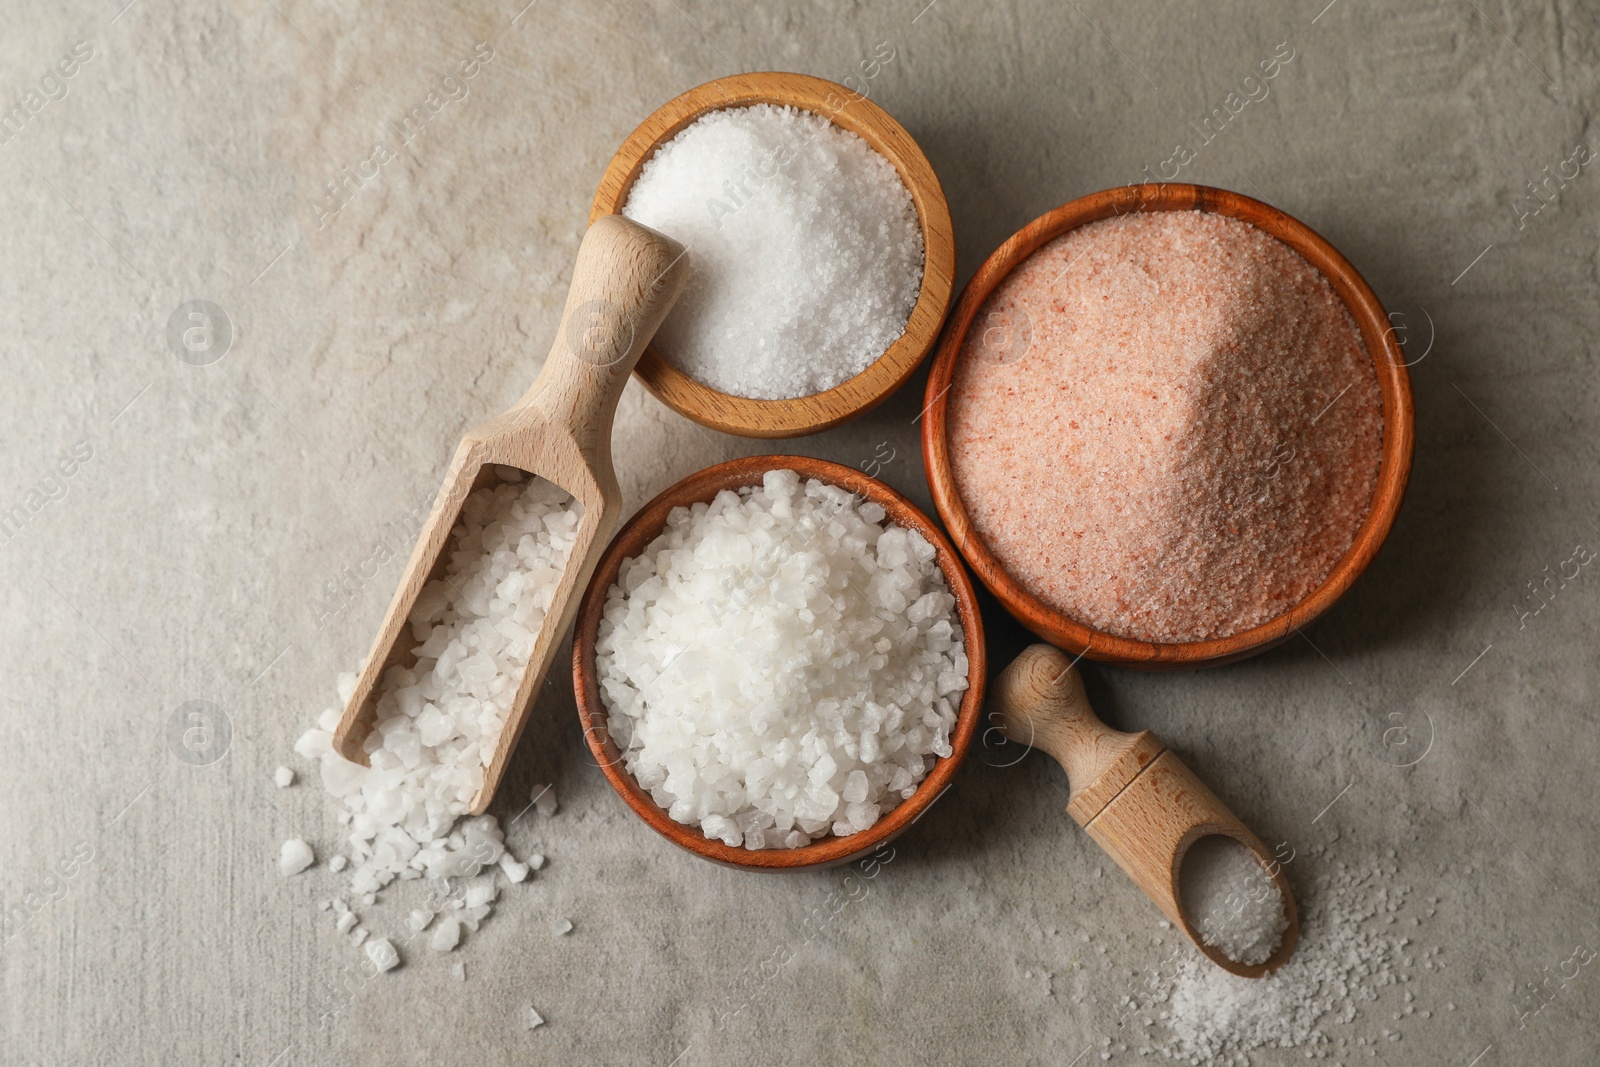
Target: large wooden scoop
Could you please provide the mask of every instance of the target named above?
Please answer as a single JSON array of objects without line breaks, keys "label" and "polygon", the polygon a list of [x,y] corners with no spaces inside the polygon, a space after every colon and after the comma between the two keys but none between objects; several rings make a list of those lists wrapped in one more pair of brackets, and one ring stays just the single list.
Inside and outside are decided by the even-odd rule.
[{"label": "large wooden scoop", "polygon": [[410,666],[416,661],[408,616],[421,589],[443,572],[451,533],[466,498],[475,488],[499,482],[494,466],[508,466],[546,479],[571,495],[584,508],[575,542],[471,811],[486,810],[523,729],[534,694],[538,691],[602,551],[617,526],[622,502],[611,458],[611,431],[616,405],[635,363],[682,289],[688,273],[681,245],[617,214],[595,219],[581,243],[565,308],[552,348],[536,381],[512,409],[469,432],[460,445],[333,738],[335,747],[347,759],[367,765],[364,743],[375,724],[375,690],[384,671],[393,665]]},{"label": "large wooden scoop", "polygon": [[[990,694],[991,708],[1008,739],[1040,749],[1055,757],[1067,772],[1070,787],[1068,812],[1208,958],[1233,974],[1258,978],[1280,967],[1292,954],[1299,934],[1298,913],[1292,892],[1273,853],[1149,730],[1130,735],[1104,726],[1089,706],[1075,662],[1057,648],[1038,643],[1028,648],[1001,673]],[[1178,872],[1192,843],[1210,835],[1230,836],[1254,852],[1281,895],[1289,925],[1272,957],[1256,965],[1241,964],[1204,942],[1181,900]]]}]

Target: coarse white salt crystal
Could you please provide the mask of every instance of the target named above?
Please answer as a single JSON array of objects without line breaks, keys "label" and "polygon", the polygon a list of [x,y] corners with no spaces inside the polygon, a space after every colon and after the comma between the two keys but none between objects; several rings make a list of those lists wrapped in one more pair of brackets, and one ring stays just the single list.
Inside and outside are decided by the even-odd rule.
[{"label": "coarse white salt crystal", "polygon": [[284,841],[280,848],[279,865],[280,873],[286,877],[299,874],[313,864],[315,856],[310,846],[303,840],[296,838]]},{"label": "coarse white salt crystal", "polygon": [[369,932],[366,927],[358,925],[350,932],[349,937],[354,945],[359,946],[368,938]]},{"label": "coarse white salt crystal", "polygon": [[692,378],[727,394],[768,399],[800,397],[828,390],[864,370],[902,335],[919,294],[924,266],[922,231],[911,195],[893,165],[864,140],[819,115],[790,107],[761,104],[709,111],[657,149],[640,170],[622,210],[629,217],[679,240],[689,251],[690,279],[652,344]]},{"label": "coarse white salt crystal", "polygon": [[366,943],[364,950],[367,958],[380,974],[393,969],[399,962],[399,956],[397,951],[390,940],[386,938],[378,938]]},{"label": "coarse white salt crystal", "polygon": [[426,909],[415,909],[409,914],[408,921],[411,929],[416,932],[424,930],[433,921],[434,913]]},{"label": "coarse white salt crystal", "polygon": [[568,934],[573,928],[573,923],[565,917],[560,917],[553,926],[554,933],[558,936],[562,936]]},{"label": "coarse white salt crystal", "polygon": [[328,865],[330,870],[336,873],[343,871],[346,867],[348,862],[347,858],[342,854],[335,854],[329,861]]},{"label": "coarse white salt crystal", "polygon": [[454,949],[460,941],[460,923],[452,916],[446,916],[435,928],[429,942],[430,947],[433,951],[446,952]]},{"label": "coarse white salt crystal", "polygon": [[460,981],[465,981],[466,977],[466,966],[464,962],[458,962],[452,966],[452,974]]},{"label": "coarse white salt crystal", "polygon": [[1266,962],[1277,949],[1289,924],[1283,899],[1276,883],[1251,849],[1232,837],[1211,834],[1194,842],[1184,856],[1179,878],[1182,907],[1201,936],[1202,941],[1237,962],[1254,966]]},{"label": "coarse white salt crystal", "polygon": [[530,1006],[525,1009],[524,1016],[524,1025],[526,1029],[531,1031],[546,1022],[542,1017],[533,1007]]},{"label": "coarse white salt crystal", "polygon": [[501,870],[509,881],[513,883],[522,883],[527,877],[530,869],[528,864],[516,861],[508,852],[501,857],[499,864]]},{"label": "coarse white salt crystal", "polygon": [[531,791],[531,801],[539,815],[548,817],[556,814],[559,809],[558,800],[553,786],[548,784],[536,784]]},{"label": "coarse white salt crystal", "polygon": [[276,785],[280,788],[286,788],[292,785],[295,780],[295,774],[290,768],[283,766],[278,766],[274,773],[274,780]]},{"label": "coarse white salt crystal", "polygon": [[861,833],[910,795],[949,746],[969,668],[960,619],[931,544],[918,533],[881,520],[882,508],[867,512],[859,495],[782,469],[766,473],[762,485],[723,491],[710,503],[672,510],[662,533],[622,567],[606,598],[596,644],[596,671],[611,733],[631,774],[674,819],[737,848],[795,848],[822,836]]},{"label": "coarse white salt crystal", "polygon": [[546,857],[539,853],[534,853],[527,859],[527,864],[532,870],[537,871],[542,869],[546,862]]}]

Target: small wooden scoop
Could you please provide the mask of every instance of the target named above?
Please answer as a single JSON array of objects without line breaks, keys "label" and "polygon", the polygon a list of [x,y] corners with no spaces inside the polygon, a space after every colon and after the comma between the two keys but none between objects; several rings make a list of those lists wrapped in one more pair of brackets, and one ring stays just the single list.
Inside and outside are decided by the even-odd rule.
[{"label": "small wooden scoop", "polygon": [[536,381],[512,409],[469,432],[462,440],[333,738],[335,747],[348,760],[368,764],[363,744],[376,723],[375,690],[385,669],[416,662],[408,616],[421,589],[443,572],[452,531],[466,497],[476,488],[499,482],[493,466],[504,465],[544,478],[570,494],[584,508],[576,539],[472,808],[474,815],[486,810],[523,729],[533,696],[539,689],[601,553],[617,525],[622,502],[611,458],[611,431],[616,406],[635,363],[680,292],[688,274],[681,245],[617,214],[596,218],[580,244],[566,305],[552,348]]},{"label": "small wooden scoop", "polygon": [[[1057,648],[1040,643],[1029,647],[1002,672],[991,692],[992,710],[1008,739],[1039,748],[1056,758],[1067,772],[1070,788],[1068,812],[1206,956],[1228,971],[1244,977],[1260,977],[1280,967],[1292,954],[1299,934],[1298,911],[1280,865],[1257,837],[1151,732],[1123,733],[1105,726],[1090,709],[1075,662]],[[1245,965],[1203,943],[1180,898],[1179,873],[1185,854],[1196,840],[1211,835],[1228,835],[1254,851],[1281,893],[1289,924],[1274,955],[1261,964]]]}]

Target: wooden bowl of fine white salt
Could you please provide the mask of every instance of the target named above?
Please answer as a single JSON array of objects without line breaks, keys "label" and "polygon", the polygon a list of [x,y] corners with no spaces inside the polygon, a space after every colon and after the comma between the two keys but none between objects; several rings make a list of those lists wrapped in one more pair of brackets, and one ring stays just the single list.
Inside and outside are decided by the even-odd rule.
[{"label": "wooden bowl of fine white salt", "polygon": [[586,741],[601,770],[625,802],[653,829],[683,849],[727,866],[769,870],[827,867],[866,857],[910,827],[948,787],[973,738],[983,700],[986,666],[983,630],[973,588],[958,554],[937,526],[899,492],[853,468],[807,456],[750,457],[711,466],[671,486],[639,510],[607,547],[579,609],[573,644],[574,689]]},{"label": "wooden bowl of fine white salt", "polygon": [[955,261],[953,224],[944,192],[928,160],[905,128],[864,94],[824,79],[780,71],[728,76],[691,89],[656,109],[624,142],[603,174],[590,215],[622,214],[681,241],[690,263],[690,283],[634,371],[656,398],[699,424],[736,435],[766,438],[802,436],[826,430],[878,405],[904,383],[931,352],[952,299]]}]

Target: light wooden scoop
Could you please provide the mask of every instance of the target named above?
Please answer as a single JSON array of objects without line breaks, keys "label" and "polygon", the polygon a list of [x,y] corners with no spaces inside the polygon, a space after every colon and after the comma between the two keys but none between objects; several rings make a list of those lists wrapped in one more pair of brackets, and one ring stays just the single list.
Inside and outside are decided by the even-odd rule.
[{"label": "light wooden scoop", "polygon": [[494,466],[505,465],[544,478],[569,493],[584,508],[577,537],[471,811],[476,814],[487,809],[523,729],[533,697],[539,689],[599,558],[617,524],[622,503],[611,457],[611,431],[616,406],[636,361],[681,291],[688,273],[683,248],[675,241],[615,214],[595,219],[581,243],[564,312],[548,357],[531,388],[510,410],[469,432],[460,444],[334,736],[334,746],[346,759],[368,764],[364,743],[376,723],[375,690],[384,671],[393,665],[412,666],[415,642],[407,619],[422,587],[443,572],[452,533],[465,498],[477,487],[500,483]]},{"label": "light wooden scoop", "polygon": [[[1059,761],[1068,775],[1070,791],[1067,811],[1208,958],[1238,976],[1258,978],[1282,966],[1294,951],[1299,931],[1298,912],[1291,889],[1271,851],[1149,730],[1130,735],[1104,726],[1088,704],[1079,672],[1064,651],[1041,643],[1026,648],[1001,674],[991,692],[991,710],[1008,739],[1043,750]],[[1276,952],[1262,964],[1240,964],[1202,941],[1181,900],[1178,875],[1186,852],[1196,840],[1211,835],[1228,835],[1254,851],[1281,894],[1289,923]]]}]

